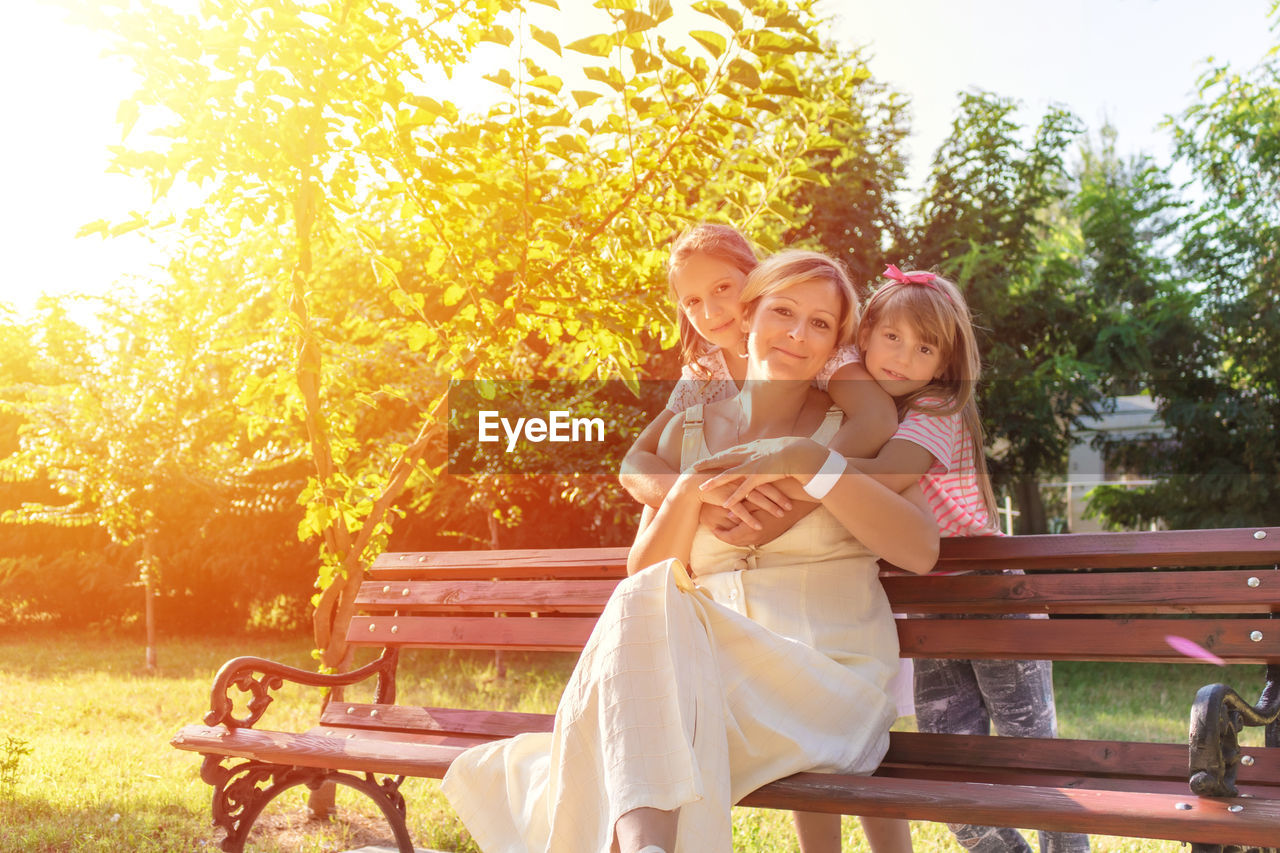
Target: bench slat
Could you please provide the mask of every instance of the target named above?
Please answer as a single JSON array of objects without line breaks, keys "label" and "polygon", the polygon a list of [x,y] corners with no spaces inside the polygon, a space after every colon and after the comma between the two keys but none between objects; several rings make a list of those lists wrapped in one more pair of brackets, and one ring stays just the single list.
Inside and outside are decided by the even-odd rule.
[{"label": "bench slat", "polygon": [[[1265,619],[1052,619],[897,619],[901,655],[905,657],[1023,659],[1204,663],[1176,651],[1163,639],[1170,634],[1192,640],[1222,658],[1237,663],[1263,663],[1280,660],[1280,625]],[[1249,636],[1257,630],[1263,639],[1255,643]]]},{"label": "bench slat", "polygon": [[[1032,787],[986,783],[802,773],[770,784],[741,800],[746,806],[999,825],[1218,843],[1225,841],[1259,845],[1272,842],[1280,822],[1280,802],[1245,798],[1203,799],[1187,794],[1132,793],[1108,790]],[[170,742],[177,748],[210,754],[256,759],[271,763],[388,774],[441,778],[463,747],[366,737],[345,738],[313,733],[298,734],[248,729],[228,731],[220,727],[186,726]],[[1227,812],[1228,805],[1244,806],[1240,813]],[[1174,808],[1178,802],[1192,805],[1188,810]]]},{"label": "bench slat", "polygon": [[600,579],[626,577],[627,547],[606,548],[493,550],[446,552],[392,552],[379,555],[368,571],[369,577],[381,580],[431,574],[444,578],[464,579],[513,578],[536,578],[540,576],[554,576],[558,578]]},{"label": "bench slat", "polygon": [[[939,566],[940,570],[1013,569],[1113,568],[1275,565],[1280,562],[1280,527],[1203,530],[1149,531],[1133,533],[1093,533],[1000,537],[979,537],[941,540]],[[392,552],[379,555],[368,572],[376,579],[403,577],[428,571],[445,577],[480,579],[498,577],[536,577],[550,574],[559,577],[604,578],[625,576],[627,547],[610,548],[536,549],[441,552]]]},{"label": "bench slat", "polygon": [[441,648],[580,652],[597,620],[588,617],[504,618],[464,617],[425,617],[378,615],[353,616],[347,639],[353,645],[362,645]]},{"label": "bench slat", "polygon": [[941,540],[938,568],[947,570],[1012,569],[1116,568],[1274,565],[1280,562],[1280,527],[1228,529],[1090,533],[1001,537],[976,537]]},{"label": "bench slat", "polygon": [[[920,576],[889,575],[881,579],[895,611],[914,613],[995,614],[1037,612],[1074,613],[1268,613],[1280,605],[1280,572],[1253,570],[1167,572],[1103,572],[1087,574]],[[362,584],[356,604],[371,609],[423,612],[442,611],[524,611],[599,614],[617,581],[611,580],[509,580],[375,581]]]},{"label": "bench slat", "polygon": [[[922,766],[934,769],[951,765],[963,772],[977,768],[1024,773],[1072,775],[1093,778],[1110,776],[1168,780],[1184,792],[1187,786],[1187,747],[1182,744],[1101,741],[1074,739],[1037,739],[1029,746],[1028,739],[1012,737],[893,732],[882,767],[914,773]],[[319,723],[336,731],[359,730],[359,736],[383,730],[392,738],[419,733],[432,738],[441,735],[463,735],[482,740],[503,738],[526,732],[551,732],[555,715],[345,702],[330,702]],[[1255,763],[1237,768],[1240,784],[1280,786],[1280,749],[1244,748]]]},{"label": "bench slat", "polygon": [[552,730],[555,715],[515,712],[506,712],[344,702],[330,702],[321,715],[321,725],[337,727],[395,731],[469,734],[491,739],[509,737],[526,732],[548,732]]},{"label": "bench slat", "polygon": [[481,580],[445,580],[435,581],[364,582],[357,595],[357,605],[366,608],[397,609],[401,611],[428,612],[435,610],[484,612],[493,611],[585,613],[599,614],[617,582],[613,580],[509,580],[503,581]]},{"label": "bench slat", "polygon": [[[1015,827],[1211,843],[1274,844],[1280,820],[1280,802],[1261,799],[1227,798],[1209,800],[1188,794],[1163,794],[1084,789],[1035,787],[921,779],[899,779],[801,773],[772,783],[743,799],[740,805],[797,810]],[[1227,811],[1231,805],[1244,806],[1238,814]],[[1176,807],[1180,802],[1192,806],[1184,811]]]},{"label": "bench slat", "polygon": [[1038,612],[1079,613],[1268,613],[1280,604],[1280,571],[1255,569],[1236,570],[1157,572],[1109,572],[1057,574],[930,576],[884,576],[881,580],[895,611],[910,613],[992,614]]},{"label": "bench slat", "polygon": [[[1123,742],[1060,738],[1050,739],[1029,739],[1015,737],[892,732],[884,764],[898,766],[954,766],[961,769],[980,768],[1099,777],[1106,776],[1175,780],[1183,791],[1187,791],[1188,767],[1187,745],[1144,742]],[[1242,751],[1255,759],[1254,765],[1238,767],[1239,782],[1258,785],[1280,786],[1280,748],[1246,747]]]}]

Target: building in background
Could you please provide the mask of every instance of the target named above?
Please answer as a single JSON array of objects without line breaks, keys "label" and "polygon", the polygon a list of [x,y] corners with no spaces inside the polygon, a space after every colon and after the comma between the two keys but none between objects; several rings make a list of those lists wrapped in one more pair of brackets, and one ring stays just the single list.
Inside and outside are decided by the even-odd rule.
[{"label": "building in background", "polygon": [[1110,451],[1120,445],[1136,442],[1168,442],[1172,433],[1157,414],[1157,401],[1145,395],[1115,397],[1114,410],[1102,413],[1099,417],[1086,420],[1069,455],[1066,482],[1044,484],[1045,503],[1054,502],[1065,508],[1065,532],[1088,532],[1102,530],[1099,520],[1084,518],[1088,492],[1099,485],[1123,485],[1136,486],[1150,484],[1156,472],[1132,470],[1119,464]]}]

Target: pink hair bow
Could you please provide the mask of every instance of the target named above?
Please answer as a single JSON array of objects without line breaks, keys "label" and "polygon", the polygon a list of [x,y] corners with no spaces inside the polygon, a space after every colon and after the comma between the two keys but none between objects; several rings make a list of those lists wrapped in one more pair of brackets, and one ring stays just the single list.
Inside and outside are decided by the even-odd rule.
[{"label": "pink hair bow", "polygon": [[937,277],[934,273],[924,272],[903,273],[896,265],[888,264],[883,275],[899,283],[921,284],[938,289],[934,281]]}]

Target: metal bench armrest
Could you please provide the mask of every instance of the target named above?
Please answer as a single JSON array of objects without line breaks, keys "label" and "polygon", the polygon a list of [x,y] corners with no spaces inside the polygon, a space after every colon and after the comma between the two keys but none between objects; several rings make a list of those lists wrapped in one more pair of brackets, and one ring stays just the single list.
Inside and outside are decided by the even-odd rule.
[{"label": "metal bench armrest", "polygon": [[[269,691],[279,689],[285,681],[311,686],[330,688],[353,685],[374,676],[379,676],[378,690],[379,696],[391,688],[398,655],[396,649],[386,649],[379,658],[364,666],[346,673],[324,674],[301,669],[254,656],[237,657],[224,664],[216,675],[211,692],[210,711],[203,716],[205,724],[211,726],[222,724],[230,729],[251,727],[260,719],[272,700]],[[229,694],[231,686],[253,695],[247,706],[249,713],[243,718],[233,715],[233,702]]]},{"label": "metal bench armrest", "polygon": [[1275,746],[1277,724],[1280,719],[1280,664],[1267,666],[1267,683],[1257,704],[1251,704],[1230,687],[1222,683],[1207,685],[1198,691],[1192,708],[1189,741],[1190,790],[1201,796],[1220,797],[1237,796],[1236,777],[1241,755],[1237,736],[1245,725],[1267,727],[1266,746]]}]

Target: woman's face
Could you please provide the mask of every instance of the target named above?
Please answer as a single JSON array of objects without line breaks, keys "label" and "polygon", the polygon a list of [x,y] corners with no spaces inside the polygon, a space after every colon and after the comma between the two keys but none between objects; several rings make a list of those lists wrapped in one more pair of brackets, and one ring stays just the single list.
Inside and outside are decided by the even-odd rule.
[{"label": "woman's face", "polygon": [[698,333],[709,343],[733,353],[741,340],[742,305],[739,298],[747,276],[735,266],[722,260],[703,254],[696,254],[673,270],[671,280],[679,307]]},{"label": "woman's face", "polygon": [[828,360],[837,343],[841,304],[840,294],[836,286],[829,281],[809,280],[787,286],[761,297],[749,324],[749,374],[755,378],[811,380]]}]

